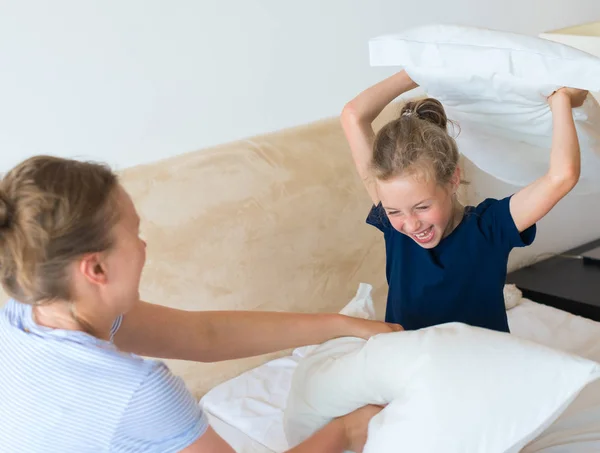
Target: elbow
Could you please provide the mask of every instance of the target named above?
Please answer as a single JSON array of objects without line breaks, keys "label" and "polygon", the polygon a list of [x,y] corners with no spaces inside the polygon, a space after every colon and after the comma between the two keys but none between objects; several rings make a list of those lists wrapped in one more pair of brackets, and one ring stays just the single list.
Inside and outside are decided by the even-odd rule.
[{"label": "elbow", "polygon": [[341,113],[340,118],[342,125],[345,129],[350,126],[353,126],[361,122],[361,117],[353,101],[349,101],[343,108]]},{"label": "elbow", "polygon": [[563,196],[570,192],[577,184],[579,180],[580,176],[580,170],[579,166],[572,166],[570,167],[561,169],[560,173],[552,174],[551,173],[550,177],[552,184],[556,189],[556,191],[561,193]]}]

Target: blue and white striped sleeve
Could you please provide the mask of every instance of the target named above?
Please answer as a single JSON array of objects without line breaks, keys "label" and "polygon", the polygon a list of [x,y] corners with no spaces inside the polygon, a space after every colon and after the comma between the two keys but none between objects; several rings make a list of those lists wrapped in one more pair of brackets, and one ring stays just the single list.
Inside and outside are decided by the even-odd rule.
[{"label": "blue and white striped sleeve", "polygon": [[111,450],[116,452],[175,453],[180,451],[194,443],[208,429],[208,421],[198,404],[181,379],[173,375],[164,364],[157,362],[135,393],[130,401],[116,430]]}]

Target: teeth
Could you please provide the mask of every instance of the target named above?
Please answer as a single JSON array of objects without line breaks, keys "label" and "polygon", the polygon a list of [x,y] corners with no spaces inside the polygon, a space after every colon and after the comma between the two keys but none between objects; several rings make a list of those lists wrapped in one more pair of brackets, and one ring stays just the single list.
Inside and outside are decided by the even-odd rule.
[{"label": "teeth", "polygon": [[423,233],[417,234],[415,236],[420,239],[424,239],[424,238],[428,237],[431,232],[431,227]]}]

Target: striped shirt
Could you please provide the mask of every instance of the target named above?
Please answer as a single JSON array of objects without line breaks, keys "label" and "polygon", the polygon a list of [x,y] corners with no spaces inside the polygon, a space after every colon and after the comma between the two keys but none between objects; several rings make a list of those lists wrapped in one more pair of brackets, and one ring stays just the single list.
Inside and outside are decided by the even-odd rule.
[{"label": "striped shirt", "polygon": [[207,429],[207,421],[199,406],[180,378],[175,377],[163,363],[119,351],[112,343],[112,336],[120,326],[121,318],[114,323],[110,342],[98,339],[83,332],[52,329],[37,325],[32,319],[32,307],[10,300],[0,313],[0,451],[4,453],[72,453],[128,452],[165,453],[178,452],[195,442]]}]

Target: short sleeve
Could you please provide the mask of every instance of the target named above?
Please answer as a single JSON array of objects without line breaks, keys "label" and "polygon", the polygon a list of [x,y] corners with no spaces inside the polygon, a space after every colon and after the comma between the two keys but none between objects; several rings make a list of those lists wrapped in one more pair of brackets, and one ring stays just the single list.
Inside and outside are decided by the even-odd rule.
[{"label": "short sleeve", "polygon": [[205,415],[181,379],[173,375],[164,364],[158,362],[134,394],[129,403],[116,430],[111,451],[116,452],[173,453],[181,451],[195,442],[208,429],[208,422]]},{"label": "short sleeve", "polygon": [[479,205],[476,209],[479,219],[480,228],[486,237],[490,240],[504,247],[507,252],[516,247],[524,247],[532,244],[536,235],[536,226],[535,224],[520,233],[517,228],[510,212],[510,200],[512,195],[501,200],[487,199]]},{"label": "short sleeve", "polygon": [[367,217],[366,223],[376,227],[384,233],[392,228],[386,213],[380,202],[377,206],[373,205]]}]

